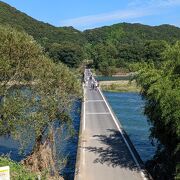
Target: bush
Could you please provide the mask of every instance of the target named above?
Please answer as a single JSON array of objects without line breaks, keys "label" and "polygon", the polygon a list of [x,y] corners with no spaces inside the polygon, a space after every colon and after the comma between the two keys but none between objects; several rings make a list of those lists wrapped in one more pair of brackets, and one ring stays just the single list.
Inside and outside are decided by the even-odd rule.
[{"label": "bush", "polygon": [[0,157],[0,167],[5,166],[10,166],[10,174],[11,180],[35,180],[37,179],[37,175],[24,168],[20,163],[15,162],[11,160],[7,157]]}]

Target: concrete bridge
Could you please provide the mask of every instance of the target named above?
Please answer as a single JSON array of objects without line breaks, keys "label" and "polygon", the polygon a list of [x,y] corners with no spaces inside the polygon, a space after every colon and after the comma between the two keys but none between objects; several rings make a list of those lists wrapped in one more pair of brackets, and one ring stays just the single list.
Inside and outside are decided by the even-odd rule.
[{"label": "concrete bridge", "polygon": [[[84,102],[82,103],[81,124],[80,130],[78,152],[76,165],[75,180],[145,180],[149,179],[147,172],[143,169],[143,164],[138,154],[127,135],[124,131],[120,123],[114,114],[99,87],[95,90],[90,88],[91,81],[95,80],[92,76],[92,80],[88,80],[87,84],[83,86],[84,94]],[[91,71],[87,68],[85,71],[85,79],[89,79],[91,75]]]}]

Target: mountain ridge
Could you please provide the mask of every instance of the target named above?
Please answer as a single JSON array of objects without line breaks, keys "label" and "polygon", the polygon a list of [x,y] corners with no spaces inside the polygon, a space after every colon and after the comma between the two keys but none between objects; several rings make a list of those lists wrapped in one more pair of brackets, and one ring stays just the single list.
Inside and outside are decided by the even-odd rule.
[{"label": "mountain ridge", "polygon": [[[136,26],[142,26],[146,28],[157,28],[155,29],[162,28],[172,28],[179,29],[180,31],[180,27],[178,27],[174,25],[167,24],[163,24],[156,26],[147,25],[139,23],[125,23],[127,22],[118,23],[111,25],[107,25],[100,27],[93,28],[91,29],[87,29],[83,31],[76,29],[72,26],[65,26],[61,27],[55,26],[49,23],[38,20],[21,11],[2,1],[0,1],[0,23],[3,24],[9,24],[7,25],[13,24],[16,28],[19,27],[20,29],[19,21],[24,22],[24,24],[20,24],[22,25],[20,26],[24,28],[25,23],[25,21],[30,20],[28,21],[33,21],[37,24],[41,25],[41,29],[49,27],[51,30],[57,30],[59,29],[68,31],[75,34],[76,33],[82,33],[93,30],[102,29],[112,27],[123,26],[125,25],[133,27]],[[10,19],[11,18],[7,18],[8,16],[12,17],[10,16],[14,15],[14,17]],[[28,31],[28,29],[26,29],[24,30]],[[17,24],[16,26],[15,24],[16,22]],[[35,28],[37,26],[36,24]],[[28,22],[27,24],[29,25]],[[20,17],[21,15],[21,19]],[[14,22],[14,25],[13,23]]]},{"label": "mountain ridge", "polygon": [[[140,61],[146,58],[144,52],[150,49],[154,51],[165,47],[167,42],[169,44],[174,44],[178,40],[180,40],[180,28],[173,25],[165,24],[157,26],[153,26],[136,23],[120,23],[114,24],[110,26],[105,26],[97,28],[86,30],[82,32],[72,27],[56,27],[48,23],[46,23],[37,20],[1,1],[0,2],[0,24],[10,26],[19,30],[25,31],[25,32],[34,37],[34,38],[45,50],[50,57],[54,60],[63,62],[71,67],[78,67],[84,59],[93,59],[95,63],[95,68],[105,67],[114,66],[119,67],[124,66],[128,61],[128,63]],[[155,42],[147,42],[149,41],[157,41]],[[154,59],[158,57],[154,55]]]}]

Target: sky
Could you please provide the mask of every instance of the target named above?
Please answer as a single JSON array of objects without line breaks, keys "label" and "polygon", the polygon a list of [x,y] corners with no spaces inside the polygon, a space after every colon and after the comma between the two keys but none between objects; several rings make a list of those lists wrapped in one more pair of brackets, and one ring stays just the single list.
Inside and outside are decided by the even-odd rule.
[{"label": "sky", "polygon": [[110,25],[117,23],[125,22],[134,23],[139,23],[156,26],[154,25],[169,24],[174,25],[180,27],[180,0],[2,0],[5,2],[34,18],[41,21],[49,23],[56,26],[72,26],[77,29],[81,30],[90,29],[103,26]]}]

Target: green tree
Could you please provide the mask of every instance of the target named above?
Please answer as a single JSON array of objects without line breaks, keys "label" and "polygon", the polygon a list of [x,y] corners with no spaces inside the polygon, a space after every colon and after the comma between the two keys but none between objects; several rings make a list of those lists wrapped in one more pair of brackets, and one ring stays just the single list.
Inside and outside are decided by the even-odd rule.
[{"label": "green tree", "polygon": [[147,61],[153,61],[157,64],[158,62],[159,64],[162,59],[162,54],[168,46],[167,42],[162,40],[161,41],[159,40],[160,41],[154,40],[149,41],[145,42],[144,47],[144,55],[143,59]]},{"label": "green tree", "polygon": [[84,58],[84,53],[83,48],[76,44],[65,42],[60,44],[56,43],[53,43],[49,48],[49,56],[55,60],[55,62],[62,62],[66,64],[67,66],[72,67],[78,67],[82,62]]},{"label": "green tree", "polygon": [[152,172],[155,178],[160,179],[173,179],[175,175],[178,177],[180,169],[179,170],[180,156],[179,158],[180,150],[180,93],[180,42],[178,42],[173,46],[167,48],[162,55],[163,60],[160,65],[156,66],[156,64],[152,63],[147,64],[147,63],[142,64],[138,64],[139,72],[137,76],[137,82],[141,85],[142,89],[142,95],[146,100],[145,109],[145,113],[148,117],[152,125],[151,132],[151,137],[157,139],[160,143],[158,151],[155,157],[154,156],[155,165]]},{"label": "green tree", "polygon": [[100,43],[93,47],[92,52],[91,50],[92,54],[91,54],[94,64],[95,68],[99,70],[103,75],[112,75],[116,70],[115,65],[116,67],[116,58],[115,60],[117,53],[116,48],[109,42],[110,43],[106,43],[106,47],[105,45]]},{"label": "green tree", "polygon": [[27,35],[26,33],[18,32],[10,28],[0,27],[0,107],[0,135],[10,135],[14,138],[20,141],[20,142],[24,148],[30,143],[34,142],[34,145],[31,154],[22,162],[34,171],[42,171],[46,169],[52,171],[56,172],[55,163],[55,155],[52,147],[54,147],[54,130],[53,125],[55,121],[61,123],[69,123],[70,121],[69,115],[72,103],[76,98],[80,96],[80,84],[77,80],[77,77],[64,65],[60,63],[56,64],[46,56],[44,54],[41,47],[35,42],[33,38]]}]

